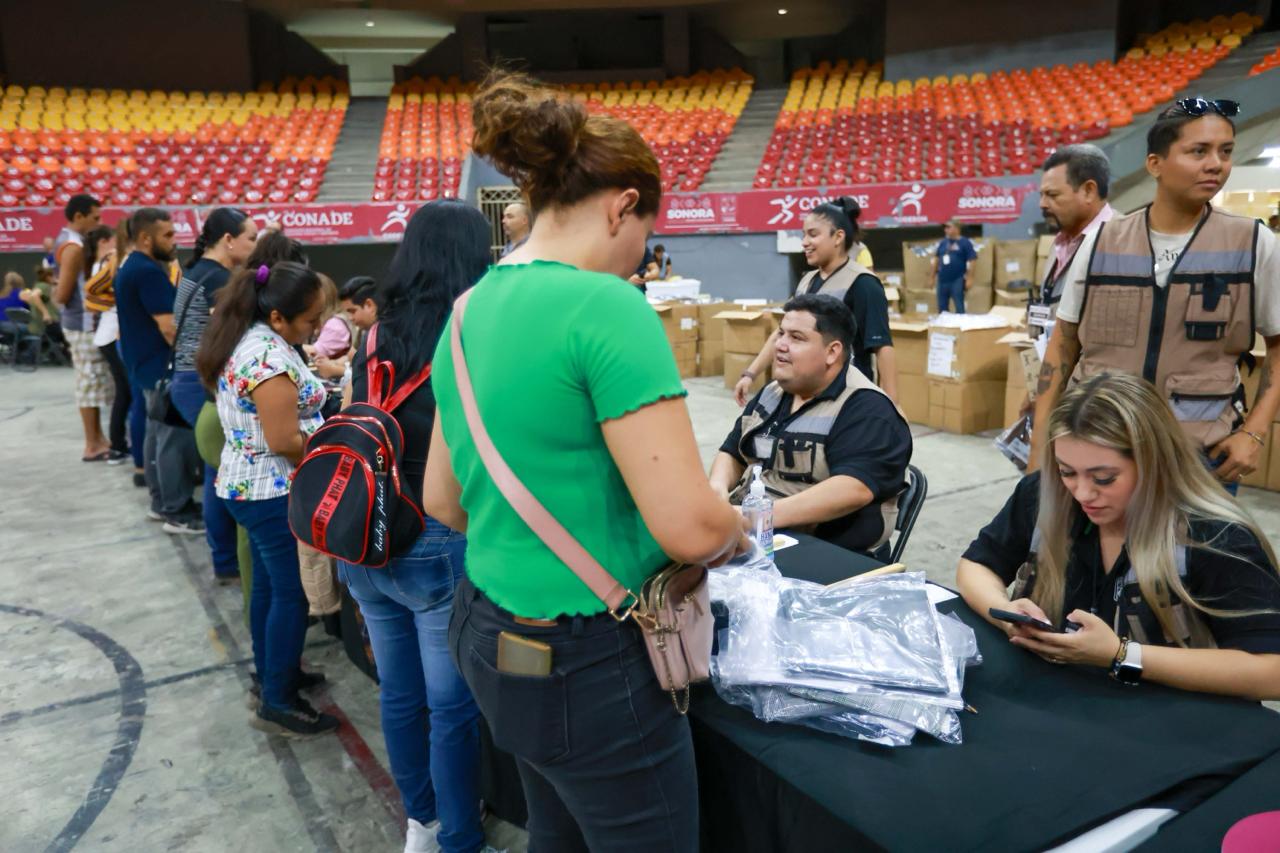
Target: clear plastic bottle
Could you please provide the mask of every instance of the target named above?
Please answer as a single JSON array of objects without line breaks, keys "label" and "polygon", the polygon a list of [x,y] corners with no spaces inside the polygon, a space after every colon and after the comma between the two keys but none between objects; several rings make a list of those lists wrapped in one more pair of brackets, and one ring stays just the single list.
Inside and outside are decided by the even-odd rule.
[{"label": "clear plastic bottle", "polygon": [[761,477],[762,469],[760,465],[754,465],[752,471],[753,478],[749,491],[748,497],[743,501],[742,510],[750,525],[751,531],[750,536],[770,559],[774,553],[773,540],[773,500],[767,493]]}]

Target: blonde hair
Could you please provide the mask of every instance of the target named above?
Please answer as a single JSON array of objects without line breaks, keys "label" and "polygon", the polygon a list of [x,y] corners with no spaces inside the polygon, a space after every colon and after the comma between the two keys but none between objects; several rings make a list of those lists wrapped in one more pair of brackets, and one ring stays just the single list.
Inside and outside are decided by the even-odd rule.
[{"label": "blonde hair", "polygon": [[3,288],[2,292],[7,295],[15,289],[21,290],[25,287],[25,282],[22,276],[18,273],[14,271],[8,271],[3,278]]},{"label": "blonde hair", "polygon": [[322,326],[330,319],[339,313],[340,302],[338,289],[335,282],[327,275],[317,272],[317,277],[320,283],[320,296],[323,303],[323,307],[318,326]]},{"label": "blonde hair", "polygon": [[1128,505],[1142,510],[1125,513],[1126,549],[1144,599],[1151,607],[1167,636],[1182,639],[1176,628],[1170,603],[1173,596],[1200,612],[1217,617],[1253,615],[1261,611],[1223,611],[1194,600],[1179,575],[1176,559],[1177,546],[1199,547],[1225,554],[1210,542],[1192,542],[1188,533],[1192,518],[1221,520],[1248,530],[1259,542],[1270,564],[1259,568],[1275,575],[1276,557],[1267,538],[1252,518],[1206,468],[1198,449],[1191,445],[1166,402],[1147,381],[1130,375],[1104,373],[1068,389],[1050,415],[1042,457],[1038,527],[1041,539],[1032,598],[1051,617],[1062,611],[1072,523],[1079,509],[1057,472],[1056,441],[1066,436],[1115,450],[1135,461],[1137,483]]}]

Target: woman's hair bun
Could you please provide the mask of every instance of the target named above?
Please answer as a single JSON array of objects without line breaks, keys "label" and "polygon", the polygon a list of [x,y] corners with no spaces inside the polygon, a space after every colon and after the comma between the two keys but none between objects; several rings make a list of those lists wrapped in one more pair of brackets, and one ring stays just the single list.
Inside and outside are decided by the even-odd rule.
[{"label": "woman's hair bun", "polygon": [[857,200],[850,196],[843,196],[833,201],[849,218],[852,222],[856,224],[860,215],[862,210]]},{"label": "woman's hair bun", "polygon": [[512,179],[538,210],[553,195],[563,170],[577,152],[588,115],[583,105],[567,99],[524,74],[503,72],[490,74],[471,102],[474,137],[472,147],[476,154],[488,158],[498,170]]}]

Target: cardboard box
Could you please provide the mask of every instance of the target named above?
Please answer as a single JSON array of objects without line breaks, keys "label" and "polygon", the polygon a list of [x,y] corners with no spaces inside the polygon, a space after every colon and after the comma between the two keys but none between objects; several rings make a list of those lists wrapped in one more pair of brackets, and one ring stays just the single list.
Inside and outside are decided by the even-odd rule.
[{"label": "cardboard box", "polygon": [[929,381],[929,410],[927,426],[957,434],[968,434],[1001,428],[1002,424],[1005,385],[1004,381],[986,380],[959,382],[931,379]]},{"label": "cardboard box", "polygon": [[936,290],[932,287],[926,290],[907,289],[903,291],[902,304],[903,313],[926,316],[938,313]]},{"label": "cardboard box", "polygon": [[997,288],[994,290],[995,298],[995,305],[1006,307],[1025,307],[1029,302],[1031,294],[1030,290],[1010,291]]},{"label": "cardboard box", "polygon": [[998,289],[1006,289],[1008,283],[1020,280],[1032,281],[1034,279],[1038,246],[1036,240],[1000,240],[995,242],[993,263],[994,269],[993,285]]},{"label": "cardboard box", "polygon": [[1023,403],[1029,399],[1034,399],[1040,366],[1040,361],[1030,338],[1023,333],[1015,332],[1002,337],[1001,342],[1009,345],[1003,425],[1012,425],[1020,415]]},{"label": "cardboard box", "polygon": [[733,303],[719,301],[717,302],[701,303],[697,305],[699,340],[709,340],[723,345],[725,321],[717,319],[717,315],[724,311],[733,309]]},{"label": "cardboard box", "polygon": [[965,294],[965,313],[974,314],[988,313],[995,303],[994,292],[989,281],[984,285],[979,283],[976,278],[971,287]]},{"label": "cardboard box", "polygon": [[1037,241],[1036,264],[1034,284],[1037,290],[1043,282],[1049,268],[1053,261],[1053,243],[1055,239],[1053,235],[1044,235],[1039,237]]},{"label": "cardboard box", "polygon": [[915,374],[899,372],[898,381],[898,401],[901,409],[909,422],[920,424],[927,424],[929,413],[929,379],[922,374]]},{"label": "cardboard box", "polygon": [[903,286],[908,290],[930,290],[934,288],[933,268],[932,263],[939,239],[919,241],[904,241],[902,245],[903,271]]},{"label": "cardboard box", "polygon": [[1007,346],[998,341],[1010,330],[1006,328],[960,330],[955,328],[930,326],[926,373],[931,378],[952,380],[958,382],[981,381],[998,381],[1001,386],[1001,398],[1007,374]]},{"label": "cardboard box", "polygon": [[698,327],[699,313],[697,305],[690,303],[667,302],[654,304],[653,306],[661,321],[667,338],[673,345],[682,342],[695,342],[698,337]]},{"label": "cardboard box", "polygon": [[722,311],[714,318],[725,321],[724,340],[724,353],[750,354],[753,359],[763,348],[766,342],[776,329],[779,321],[778,315],[771,309],[741,310]]},{"label": "cardboard box", "polygon": [[[726,388],[732,390],[736,385],[743,371],[749,368],[757,353],[750,354],[725,352],[723,356],[724,362],[724,382]],[[769,369],[767,367],[753,382],[749,392],[753,394],[761,389],[768,380]]]},{"label": "cardboard box", "polygon": [[718,376],[724,373],[724,349],[723,338],[716,340],[704,338],[697,341],[697,356],[698,364],[697,375],[701,377]]},{"label": "cardboard box", "polygon": [[672,345],[672,349],[681,378],[689,378],[697,375],[697,341],[683,341]]},{"label": "cardboard box", "polygon": [[983,287],[990,288],[994,283],[994,241],[986,238],[970,238],[977,254],[977,260],[971,263],[977,264],[974,269],[973,286],[974,291]]},{"label": "cardboard box", "polygon": [[897,320],[891,320],[889,324],[895,353],[897,371],[900,378],[905,375],[923,376],[926,371],[928,351],[928,336],[929,326],[927,319],[913,320],[908,317]]},{"label": "cardboard box", "polygon": [[1280,481],[1273,485],[1273,476],[1280,479],[1280,453],[1273,453],[1274,443],[1278,435],[1277,428],[1273,425],[1267,442],[1260,454],[1257,467],[1253,473],[1245,477],[1240,481],[1242,485],[1263,489],[1280,490]]}]

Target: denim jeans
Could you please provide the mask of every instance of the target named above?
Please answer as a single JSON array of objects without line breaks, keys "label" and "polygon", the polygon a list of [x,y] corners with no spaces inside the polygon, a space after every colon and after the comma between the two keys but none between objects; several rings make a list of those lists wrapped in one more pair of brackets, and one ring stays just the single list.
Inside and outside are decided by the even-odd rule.
[{"label": "denim jeans", "polygon": [[[675,711],[671,696],[658,686],[639,628],[632,622],[618,623],[609,615],[563,618],[554,626],[536,627],[519,623],[466,580],[458,587],[450,629],[450,646],[490,728],[495,745],[515,756],[527,803],[530,853],[693,851],[699,850],[698,797],[694,754],[688,720]],[[542,678],[501,673],[496,666],[498,634],[503,630],[552,646],[552,674]]]},{"label": "denim jeans", "polygon": [[961,278],[953,281],[943,281],[940,277],[937,281],[936,290],[939,312],[948,311],[947,305],[949,300],[955,303],[955,313],[965,313],[965,280]]},{"label": "denim jeans", "polygon": [[[144,451],[146,432],[146,408],[143,388],[130,380],[130,402],[128,412],[128,428],[130,452],[133,458],[134,467],[140,470],[145,468],[145,460]],[[153,505],[152,509],[159,509]]]},{"label": "denim jeans", "polygon": [[[206,463],[202,495],[202,510],[207,542],[211,552],[215,577],[238,577],[235,521],[217,497],[215,486],[217,469]],[[175,371],[170,387],[171,401],[194,431],[201,410],[207,400],[207,394],[195,371]]]},{"label": "denim jeans", "polygon": [[[1222,464],[1226,457],[1211,458],[1206,450],[1201,450],[1201,456],[1203,461],[1207,469],[1216,476],[1216,471]],[[1219,481],[1223,488],[1233,497],[1237,497],[1240,483],[1237,481],[1227,482]]]},{"label": "denim jeans", "polygon": [[292,706],[296,697],[295,681],[299,671],[307,624],[308,605],[301,583],[296,539],[288,525],[288,496],[247,502],[222,499],[231,516],[248,532],[253,559],[254,573],[250,607],[250,626],[255,664],[262,683],[262,699],[264,704],[280,711]]},{"label": "denim jeans", "polygon": [[381,722],[391,767],[408,816],[424,823],[440,818],[439,844],[446,853],[473,853],[485,845],[479,807],[480,783],[479,711],[468,688],[449,654],[448,627],[455,587],[464,577],[465,536],[428,517],[425,530],[408,552],[376,570],[338,561],[338,575],[358,604],[367,628],[381,684]]}]

